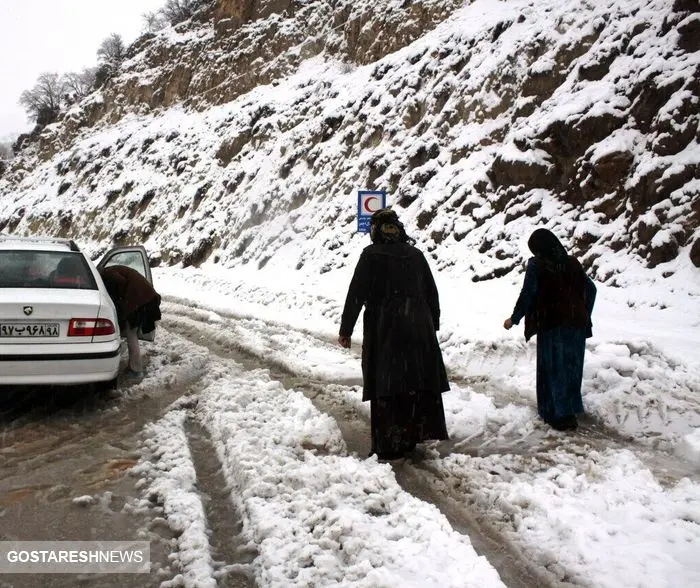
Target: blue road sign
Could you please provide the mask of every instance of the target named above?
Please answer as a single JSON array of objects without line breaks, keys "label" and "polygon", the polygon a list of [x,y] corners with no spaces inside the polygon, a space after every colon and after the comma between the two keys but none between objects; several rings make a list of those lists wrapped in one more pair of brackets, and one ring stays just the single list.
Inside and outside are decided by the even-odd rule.
[{"label": "blue road sign", "polygon": [[386,191],[372,191],[360,190],[358,193],[357,225],[357,232],[369,233],[370,229],[370,220],[373,213],[387,206],[386,201]]}]

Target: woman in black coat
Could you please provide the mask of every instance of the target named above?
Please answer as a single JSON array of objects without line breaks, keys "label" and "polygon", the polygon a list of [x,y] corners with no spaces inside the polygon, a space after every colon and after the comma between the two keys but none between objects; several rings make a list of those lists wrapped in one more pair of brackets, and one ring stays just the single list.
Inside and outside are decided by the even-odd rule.
[{"label": "woman in black coat", "polygon": [[121,331],[126,338],[128,351],[128,360],[127,379],[135,381],[143,378],[143,364],[141,356],[138,332],[140,328],[143,333],[149,333],[155,329],[155,322],[161,319],[161,313],[160,308],[161,298],[147,279],[137,271],[129,267],[120,265],[104,267],[100,273],[106,288],[116,308]]},{"label": "woman in black coat", "polygon": [[545,422],[559,430],[575,429],[577,425],[576,413],[583,413],[581,389],[586,338],[592,335],[591,317],[597,289],[576,258],[568,255],[564,247],[553,233],[546,229],[536,229],[529,239],[528,245],[534,256],[528,262],[523,287],[512,314],[503,324],[508,329],[525,317],[525,340],[537,334],[537,366],[536,379],[538,412]]},{"label": "woman in black coat", "polygon": [[448,439],[441,394],[449,389],[445,368],[436,335],[440,313],[437,289],[426,259],[407,235],[395,212],[387,208],[372,215],[370,233],[372,244],[364,249],[358,262],[347,294],[340,327],[339,344],[346,348],[350,347],[352,333],[360,311],[364,305],[362,361],[363,381],[363,401],[370,401],[372,452],[384,460],[397,458],[414,449],[417,443],[431,439]]}]

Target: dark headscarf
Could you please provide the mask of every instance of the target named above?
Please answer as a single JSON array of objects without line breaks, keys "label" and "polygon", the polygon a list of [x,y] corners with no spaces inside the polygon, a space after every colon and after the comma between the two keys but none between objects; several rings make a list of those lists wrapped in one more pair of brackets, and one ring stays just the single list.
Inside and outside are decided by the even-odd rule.
[{"label": "dark headscarf", "polygon": [[397,214],[389,207],[377,211],[372,215],[370,223],[370,236],[373,243],[404,243],[415,244],[415,240],[407,236],[406,232],[403,225],[399,220]]},{"label": "dark headscarf", "polygon": [[556,236],[548,229],[540,228],[533,232],[528,241],[528,247],[539,263],[541,263],[544,269],[554,272],[561,272],[566,268],[568,257],[566,250]]}]

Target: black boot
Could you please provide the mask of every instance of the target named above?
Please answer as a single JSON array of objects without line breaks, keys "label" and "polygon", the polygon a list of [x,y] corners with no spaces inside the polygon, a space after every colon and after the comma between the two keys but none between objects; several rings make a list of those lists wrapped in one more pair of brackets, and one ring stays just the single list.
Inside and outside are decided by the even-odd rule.
[{"label": "black boot", "polygon": [[549,424],[555,429],[560,431],[575,430],[578,425],[575,415],[570,415],[568,416],[551,420]]}]

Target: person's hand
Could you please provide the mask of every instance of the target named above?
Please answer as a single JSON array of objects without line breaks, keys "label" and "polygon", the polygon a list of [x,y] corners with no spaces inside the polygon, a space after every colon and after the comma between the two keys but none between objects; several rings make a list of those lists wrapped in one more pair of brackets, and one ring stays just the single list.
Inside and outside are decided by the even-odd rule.
[{"label": "person's hand", "polygon": [[513,325],[511,318],[508,318],[505,320],[503,325],[506,330],[509,330]]},{"label": "person's hand", "polygon": [[338,343],[339,343],[341,347],[348,349],[351,347],[351,337],[341,335],[338,339]]}]

